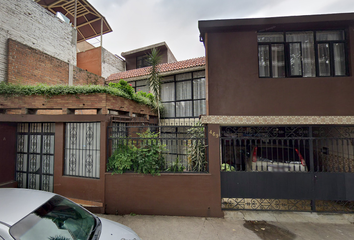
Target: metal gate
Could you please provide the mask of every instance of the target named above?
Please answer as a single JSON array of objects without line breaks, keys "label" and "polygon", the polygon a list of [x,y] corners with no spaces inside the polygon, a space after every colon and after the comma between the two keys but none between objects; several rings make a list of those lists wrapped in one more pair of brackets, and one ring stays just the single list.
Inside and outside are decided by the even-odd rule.
[{"label": "metal gate", "polygon": [[301,211],[354,212],[354,126],[268,126],[266,127],[222,127],[221,132],[222,161],[221,166],[221,192],[223,209],[268,210]]},{"label": "metal gate", "polygon": [[19,123],[17,126],[17,149],[16,172],[16,179],[20,188],[28,188],[48,191],[53,192],[54,156],[54,145],[55,123]]}]

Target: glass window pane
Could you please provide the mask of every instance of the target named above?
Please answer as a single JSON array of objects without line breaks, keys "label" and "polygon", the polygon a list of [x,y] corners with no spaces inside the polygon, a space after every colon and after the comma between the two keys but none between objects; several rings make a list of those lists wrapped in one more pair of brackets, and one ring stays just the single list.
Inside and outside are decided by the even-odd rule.
[{"label": "glass window pane", "polygon": [[284,42],[284,37],[283,33],[258,33],[257,36],[258,42]]},{"label": "glass window pane", "polygon": [[262,77],[270,77],[270,72],[269,55],[269,46],[267,45],[260,45],[258,46],[259,68],[259,76]]},{"label": "glass window pane", "polygon": [[163,103],[164,110],[163,111],[163,117],[175,117],[175,103],[173,102],[171,103]]},{"label": "glass window pane", "polygon": [[300,76],[302,75],[302,71],[301,52],[301,44],[299,43],[290,43],[289,47],[290,49],[290,74],[293,76]]},{"label": "glass window pane", "polygon": [[138,86],[140,87],[136,87],[136,90],[137,92],[140,91],[148,93],[150,92],[150,90],[148,86]]},{"label": "glass window pane", "polygon": [[334,43],[333,46],[334,64],[334,71],[335,76],[343,76],[346,74],[345,55],[345,48],[344,43]]},{"label": "glass window pane", "polygon": [[176,85],[177,90],[176,91],[176,100],[181,100],[190,99],[192,98],[191,89],[191,81],[184,81],[182,82],[177,82]]},{"label": "glass window pane", "polygon": [[281,77],[285,77],[285,73],[284,50],[284,45],[282,44],[273,44],[271,45],[272,53],[272,74],[274,78]]},{"label": "glass window pane", "polygon": [[176,75],[176,81],[183,80],[187,80],[192,79],[192,74],[190,73],[182,73],[184,74],[180,74]]},{"label": "glass window pane", "polygon": [[206,113],[206,101],[204,100],[196,100],[198,101],[194,101],[194,116],[197,117],[200,115],[205,115]]},{"label": "glass window pane", "polygon": [[130,83],[132,87],[135,87],[136,85],[135,81],[131,81],[133,82],[128,82],[129,85]]},{"label": "glass window pane", "polygon": [[174,101],[175,99],[175,89],[173,81],[172,83],[165,83],[161,84],[161,100],[162,102],[167,101]]},{"label": "glass window pane", "polygon": [[162,77],[161,82],[167,82],[174,81],[174,75],[170,76],[166,76]]},{"label": "glass window pane", "polygon": [[177,102],[176,105],[176,117],[192,117],[192,101],[185,101],[181,102]]},{"label": "glass window pane", "polygon": [[323,44],[318,44],[318,53],[319,71],[319,76],[330,76],[330,57],[329,44],[327,43]]},{"label": "glass window pane", "polygon": [[144,86],[148,85],[148,81],[146,80],[142,80],[140,81],[136,81],[136,86]]},{"label": "glass window pane", "polygon": [[200,78],[205,77],[205,71],[203,70],[204,71],[193,72],[193,78],[195,79],[196,78]]},{"label": "glass window pane", "polygon": [[201,78],[199,79],[193,80],[193,98],[196,99],[201,99],[206,97],[205,92],[206,94],[205,87],[205,78]]},{"label": "glass window pane", "polygon": [[330,41],[341,40],[345,40],[344,33],[344,31],[320,31],[316,32],[316,41]]},{"label": "glass window pane", "polygon": [[300,42],[301,44],[302,60],[303,73],[303,77],[315,77],[316,75],[315,57],[314,44],[314,38],[313,34],[315,34],[311,31],[306,31],[308,32],[287,32],[286,35],[286,41],[289,42]]}]

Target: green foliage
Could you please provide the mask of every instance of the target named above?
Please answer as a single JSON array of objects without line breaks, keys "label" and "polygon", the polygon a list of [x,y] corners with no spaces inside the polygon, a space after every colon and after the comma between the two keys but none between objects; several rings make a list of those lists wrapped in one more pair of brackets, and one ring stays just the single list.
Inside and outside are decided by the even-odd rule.
[{"label": "green foliage", "polygon": [[234,167],[229,165],[230,164],[224,163],[222,164],[221,165],[221,171],[230,172],[235,171],[235,168]]},{"label": "green foliage", "polygon": [[175,161],[175,162],[172,163],[171,166],[170,166],[165,170],[168,172],[183,172],[185,168],[182,164],[179,163],[179,158],[177,157]]},{"label": "green foliage", "polygon": [[194,128],[189,129],[187,132],[191,135],[191,139],[188,142],[188,146],[187,144],[188,149],[187,151],[189,155],[188,154],[188,159],[189,165],[191,170],[197,172],[206,172],[206,168],[207,164],[205,152],[206,146],[204,140],[205,137],[204,128],[201,122],[197,122]]},{"label": "green foliage", "polygon": [[[42,95],[48,97],[59,95],[71,95],[76,96],[80,94],[86,94],[105,93],[125,98],[130,99],[138,103],[150,106],[154,109],[156,109],[156,104],[152,101],[150,96],[146,97],[136,94],[130,95],[129,90],[123,90],[119,88],[107,86],[91,85],[77,86],[55,85],[51,86],[43,84],[33,85],[25,85],[7,84],[1,81],[0,86],[0,95],[3,95],[7,97],[19,96]],[[132,88],[129,84],[127,85]]]},{"label": "green foliage", "polygon": [[117,83],[109,83],[109,87],[116,88],[123,91],[123,92],[127,94],[128,94],[132,99],[134,94],[135,96],[135,92],[133,87],[127,82],[123,80],[121,80]]},{"label": "green foliage", "polygon": [[154,175],[159,175],[160,171],[164,169],[165,162],[163,155],[166,151],[166,145],[162,144],[158,138],[158,134],[155,134],[148,130],[143,133],[136,133],[141,138],[138,140],[139,146],[135,146],[136,142],[127,142],[127,140],[122,140],[122,142],[116,146],[117,148],[109,159],[108,158],[107,170],[116,173],[123,173],[127,171],[132,170],[137,173],[149,174]]},{"label": "green foliage", "polygon": [[147,93],[142,91],[138,91],[136,94],[139,96],[141,96],[147,98],[152,102],[154,102],[154,98],[155,98],[153,94],[151,93]]},{"label": "green foliage", "polygon": [[121,174],[127,171],[131,170],[131,167],[135,158],[136,158],[136,147],[129,142],[125,139],[123,139],[116,147],[116,149],[112,155],[108,160],[107,167],[107,171],[111,171],[115,173],[119,173]]},{"label": "green foliage", "polygon": [[136,161],[133,162],[133,167],[135,172],[140,173],[147,174],[149,173],[153,175],[159,175],[159,173],[164,167],[165,163],[163,153],[166,152],[166,145],[162,144],[158,138],[158,134],[155,134],[148,130],[144,133],[136,133],[140,138],[140,147],[138,148]]},{"label": "green foliage", "polygon": [[158,119],[160,119],[160,109],[159,105],[161,98],[161,80],[162,80],[159,73],[158,65],[161,61],[161,56],[156,48],[153,48],[150,54],[148,54],[148,62],[151,66],[151,68],[149,68],[149,76],[148,81],[150,89],[151,89],[154,96],[154,101],[157,107],[158,113]]}]

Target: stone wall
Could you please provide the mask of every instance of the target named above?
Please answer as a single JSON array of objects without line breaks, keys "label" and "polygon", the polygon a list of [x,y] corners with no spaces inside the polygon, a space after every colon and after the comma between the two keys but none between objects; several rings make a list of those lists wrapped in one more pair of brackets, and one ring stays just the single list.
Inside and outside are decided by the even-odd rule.
[{"label": "stone wall", "polygon": [[63,22],[51,13],[32,0],[15,0],[11,1],[5,0],[0,0],[0,78],[0,82],[6,80],[7,51],[7,40],[10,38],[39,50],[49,55],[54,56],[58,59],[71,64],[76,65],[76,54],[75,47],[76,31],[68,24]]}]

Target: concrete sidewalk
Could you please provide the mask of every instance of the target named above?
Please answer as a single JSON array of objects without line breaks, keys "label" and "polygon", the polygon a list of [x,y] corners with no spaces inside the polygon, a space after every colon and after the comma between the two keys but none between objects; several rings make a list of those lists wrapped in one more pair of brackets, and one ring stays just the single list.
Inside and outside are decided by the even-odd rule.
[{"label": "concrete sidewalk", "polygon": [[200,239],[206,240],[213,239],[226,239],[275,240],[312,239],[316,240],[329,239],[351,240],[354,239],[354,214],[332,214],[289,212],[271,212],[239,211],[226,211],[224,218],[181,217],[176,216],[172,216],[124,215],[126,216],[98,214],[98,216],[106,218],[123,224],[131,228],[144,240],[150,240],[169,239],[173,240]]}]

